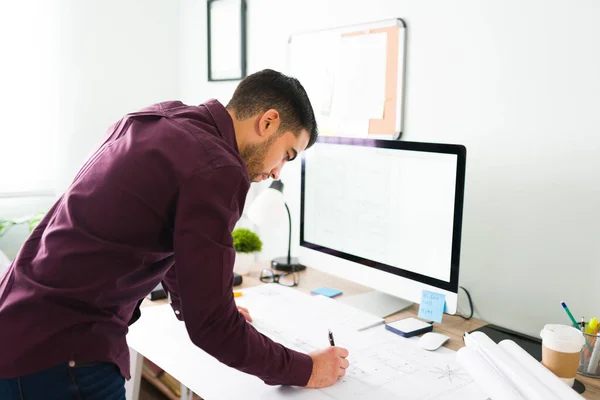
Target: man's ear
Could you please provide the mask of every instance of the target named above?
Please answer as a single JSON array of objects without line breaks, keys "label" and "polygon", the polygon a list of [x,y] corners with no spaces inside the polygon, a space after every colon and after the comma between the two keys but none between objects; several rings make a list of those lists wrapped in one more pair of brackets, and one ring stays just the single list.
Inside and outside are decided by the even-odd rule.
[{"label": "man's ear", "polygon": [[259,120],[258,134],[262,137],[268,137],[275,133],[279,128],[281,121],[280,116],[277,110],[273,109],[270,109],[263,113]]}]

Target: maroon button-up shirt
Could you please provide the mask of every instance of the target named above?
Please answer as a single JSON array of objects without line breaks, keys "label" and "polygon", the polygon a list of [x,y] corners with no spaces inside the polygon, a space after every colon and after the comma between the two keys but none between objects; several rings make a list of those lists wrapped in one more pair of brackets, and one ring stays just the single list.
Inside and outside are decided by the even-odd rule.
[{"label": "maroon button-up shirt", "polygon": [[129,324],[140,301],[161,281],[170,293],[175,314],[184,321],[192,342],[227,365],[257,376],[269,384],[306,385],[312,370],[312,361],[309,356],[288,349],[257,332],[237,310],[232,293],[234,251],[231,232],[241,214],[250,183],[246,167],[239,153],[232,121],[226,109],[215,99],[199,106],[188,106],[178,102],[161,103],[126,116],[109,129],[106,139],[80,170],[71,185],[28,238],[12,265],[0,280],[0,378],[20,376],[71,361],[109,361],[117,364],[123,376],[129,378],[129,355],[126,339]]}]

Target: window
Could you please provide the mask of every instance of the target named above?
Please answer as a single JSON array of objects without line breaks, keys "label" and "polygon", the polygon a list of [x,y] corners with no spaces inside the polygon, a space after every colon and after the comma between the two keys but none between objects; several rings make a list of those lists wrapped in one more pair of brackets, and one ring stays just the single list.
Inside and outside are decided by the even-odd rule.
[{"label": "window", "polygon": [[59,120],[59,76],[58,15],[55,1],[12,1],[0,3],[0,183],[0,196],[15,196],[32,194],[53,193],[56,167],[56,151],[55,146]]}]

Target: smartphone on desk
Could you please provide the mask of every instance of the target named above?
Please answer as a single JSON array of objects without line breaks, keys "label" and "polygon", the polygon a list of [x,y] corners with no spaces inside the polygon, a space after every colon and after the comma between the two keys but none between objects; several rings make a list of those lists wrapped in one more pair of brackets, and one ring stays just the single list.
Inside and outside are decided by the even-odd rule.
[{"label": "smartphone on desk", "polygon": [[433,330],[433,324],[418,319],[413,317],[408,317],[385,325],[385,328],[390,331],[399,335],[407,338],[424,333],[429,332]]}]

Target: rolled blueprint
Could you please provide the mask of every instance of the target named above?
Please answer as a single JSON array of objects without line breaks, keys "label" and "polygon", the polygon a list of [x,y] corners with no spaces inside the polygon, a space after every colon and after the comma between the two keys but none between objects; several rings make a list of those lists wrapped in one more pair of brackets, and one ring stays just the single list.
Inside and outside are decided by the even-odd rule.
[{"label": "rolled blueprint", "polygon": [[485,334],[481,332],[474,332],[465,336],[465,344],[477,352],[500,373],[527,400],[560,400],[547,388],[530,372],[523,366],[509,355]]},{"label": "rolled blueprint", "polygon": [[561,399],[568,400],[581,400],[583,397],[578,394],[571,388],[561,380],[523,349],[511,340],[504,340],[499,343],[499,345],[502,349],[525,368],[529,371],[552,392]]},{"label": "rolled blueprint", "polygon": [[515,400],[525,400],[499,372],[494,369],[486,360],[474,350],[468,347],[463,347],[457,351],[457,361],[481,388],[490,399]]}]

